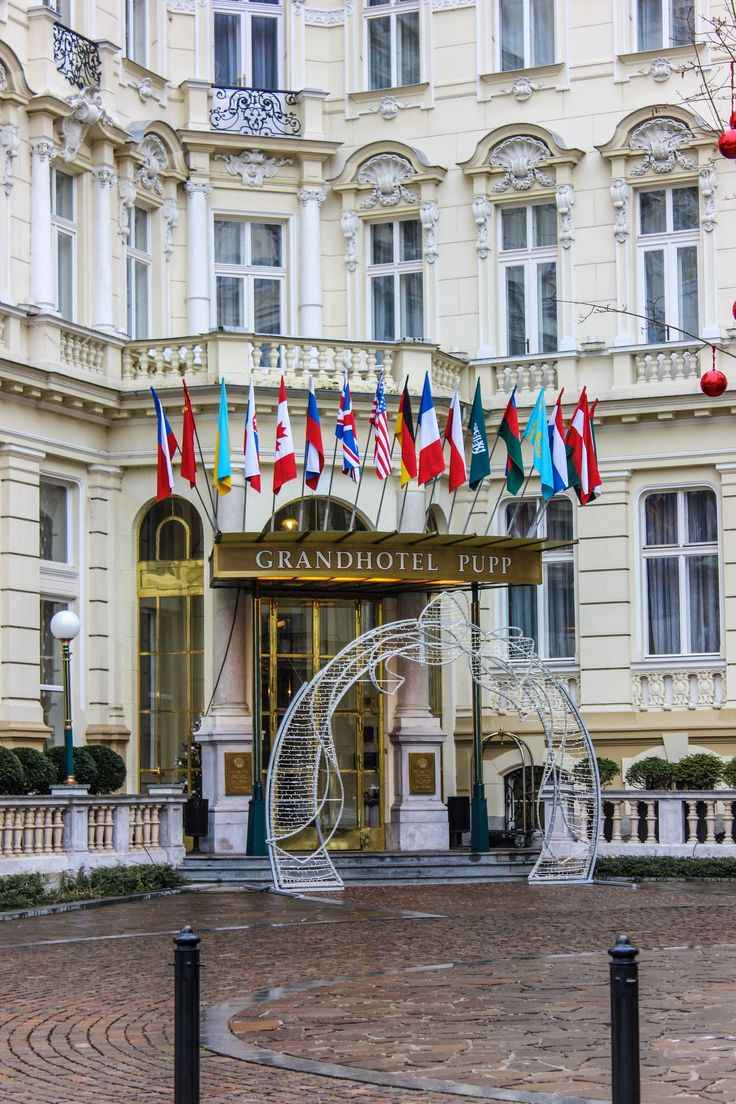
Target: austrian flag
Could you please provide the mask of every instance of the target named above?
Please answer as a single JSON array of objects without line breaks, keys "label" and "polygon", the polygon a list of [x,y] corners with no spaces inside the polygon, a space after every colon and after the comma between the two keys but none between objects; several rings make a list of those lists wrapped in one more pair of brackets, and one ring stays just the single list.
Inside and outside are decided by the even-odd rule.
[{"label": "austrian flag", "polygon": [[449,476],[449,489],[452,493],[461,485],[465,483],[467,478],[467,471],[462,426],[462,417],[459,400],[459,382],[455,387],[449,410],[444,436],[450,445]]},{"label": "austrian flag", "polygon": [[575,490],[581,504],[584,505],[601,494],[601,481],[597,465],[596,453],[591,428],[586,389],[584,387],[568,429],[566,441],[568,456],[568,469],[570,477],[570,484]]},{"label": "austrian flag", "polygon": [[273,474],[273,494],[277,494],[284,484],[296,478],[296,460],[288,410],[285,384],[283,376],[281,377],[277,417],[274,467]]}]

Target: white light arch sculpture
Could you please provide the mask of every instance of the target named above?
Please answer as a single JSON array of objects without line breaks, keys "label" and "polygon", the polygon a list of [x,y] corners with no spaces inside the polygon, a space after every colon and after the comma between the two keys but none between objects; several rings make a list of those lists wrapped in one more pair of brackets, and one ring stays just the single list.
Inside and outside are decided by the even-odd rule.
[{"label": "white light arch sculpture", "polygon": [[[513,628],[485,631],[470,623],[467,595],[445,591],[431,600],[418,618],[393,622],[372,630],[355,639],[298,690],[281,722],[271,757],[266,788],[267,843],[275,888],[285,890],[340,889],[344,886],[327,850],[329,842],[338,826],[343,806],[343,791],[331,729],[332,716],[345,693],[359,681],[370,681],[383,693],[394,693],[404,680],[390,669],[394,656],[429,665],[440,665],[466,658],[473,678],[486,692],[486,705],[515,711],[521,720],[536,714],[544,730],[547,754],[540,794],[546,805],[545,836],[530,882],[583,882],[592,880],[600,820],[600,786],[593,747],[580,713],[563,685],[536,656],[532,641]],[[309,853],[285,850],[303,830],[316,828],[317,844]]]}]

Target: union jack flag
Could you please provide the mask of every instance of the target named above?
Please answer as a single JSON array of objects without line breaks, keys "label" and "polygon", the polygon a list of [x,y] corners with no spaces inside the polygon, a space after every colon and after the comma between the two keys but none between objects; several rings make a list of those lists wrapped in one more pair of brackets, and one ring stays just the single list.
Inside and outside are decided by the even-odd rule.
[{"label": "union jack flag", "polygon": [[370,421],[374,427],[374,464],[377,476],[382,480],[390,476],[392,469],[392,464],[386,404],[383,381],[383,373],[381,373],[378,381],[372,410],[370,416]]},{"label": "union jack flag", "polygon": [[343,451],[343,473],[350,475],[351,479],[357,483],[360,477],[361,461],[357,440],[356,425],[352,405],[347,372],[346,371],[339,407],[335,432],[336,438],[342,441]]}]

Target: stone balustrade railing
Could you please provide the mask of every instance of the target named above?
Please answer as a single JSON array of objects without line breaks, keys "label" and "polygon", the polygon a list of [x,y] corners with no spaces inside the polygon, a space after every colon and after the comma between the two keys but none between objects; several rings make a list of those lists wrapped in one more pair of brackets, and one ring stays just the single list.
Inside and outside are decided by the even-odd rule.
[{"label": "stone balustrade railing", "polygon": [[700,346],[694,345],[690,347],[665,348],[656,350],[651,349],[634,355],[635,381],[637,385],[697,381],[702,373],[700,362]]},{"label": "stone balustrade railing", "polygon": [[184,856],[182,817],[184,798],[180,791],[164,787],[153,787],[155,794],[146,797],[133,795],[97,797],[63,792],[65,787],[55,787],[51,797],[0,797],[0,875],[25,872],[53,873],[106,865],[159,862],[180,863]]},{"label": "stone balustrade railing", "polygon": [[736,854],[736,791],[675,791],[603,790],[602,795],[602,816],[599,848],[602,855],[695,855],[700,856]]},{"label": "stone balustrade railing", "polygon": [[536,358],[538,359],[510,360],[494,363],[492,373],[496,393],[508,394],[516,387],[519,392],[531,392],[534,396],[541,386],[550,391],[558,389],[558,367],[556,358]]}]

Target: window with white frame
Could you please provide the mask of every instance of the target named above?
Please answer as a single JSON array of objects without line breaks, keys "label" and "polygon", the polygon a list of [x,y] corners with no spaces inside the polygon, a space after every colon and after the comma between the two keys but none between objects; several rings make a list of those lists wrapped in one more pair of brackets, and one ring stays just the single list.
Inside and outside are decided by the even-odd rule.
[{"label": "window with white frame", "polygon": [[[573,546],[542,552],[542,584],[538,586],[510,586],[507,591],[508,625],[522,629],[525,636],[534,640],[537,653],[543,659],[574,661],[576,654],[576,626],[574,560]],[[523,537],[529,534],[550,540],[571,541],[573,537],[573,509],[571,501],[563,496],[554,496],[545,508],[541,499],[524,499],[506,503],[506,528],[509,535]]]},{"label": "window with white frame", "polygon": [[643,497],[643,540],[642,549],[645,596],[646,654],[652,656],[718,654],[721,646],[718,532],[718,512],[715,492],[707,488],[656,490]]},{"label": "window with white frame", "polygon": [[694,40],[695,4],[690,0],[636,0],[636,39],[638,51],[647,51],[692,44]]},{"label": "window with white frame", "polygon": [[281,0],[216,0],[214,15],[214,57],[215,85],[219,87],[246,87],[273,91],[280,87]]},{"label": "window with white frame", "polygon": [[507,71],[552,64],[555,60],[555,11],[554,0],[498,0],[498,17],[500,52],[500,70]]},{"label": "window with white frame", "polygon": [[369,263],[367,269],[372,317],[373,340],[390,341],[408,338],[422,338],[424,334],[423,295],[422,228],[418,219],[401,219],[388,222],[377,222],[369,225]]},{"label": "window with white frame", "polygon": [[39,556],[42,561],[57,563],[68,563],[70,558],[69,553],[69,489],[62,485],[41,479],[39,490],[40,507],[39,514]]},{"label": "window with white frame", "polygon": [[558,350],[557,273],[557,211],[554,202],[527,206],[502,208],[500,212],[500,244],[499,253],[502,296],[502,321],[507,356],[539,354]]},{"label": "window with white frame", "polygon": [[283,328],[285,273],[283,224],[216,219],[214,225],[216,297],[217,305],[217,325],[225,328],[248,329],[260,334],[280,334]]},{"label": "window with white frame", "polygon": [[646,342],[653,343],[682,340],[685,336],[681,329],[697,335],[699,312],[698,246],[699,238],[699,199],[696,185],[639,192],[638,199],[639,233],[638,240],[642,312],[646,318],[645,328]]},{"label": "window with white frame", "polygon": [[367,45],[367,68],[368,88],[372,90],[416,84],[420,82],[420,19],[417,0],[368,0],[365,6]]},{"label": "window with white frame", "polygon": [[56,303],[57,309],[62,318],[73,322],[75,313],[76,249],[76,182],[74,176],[54,168],[51,177],[51,196],[54,262],[56,281]]},{"label": "window with white frame", "polygon": [[145,68],[148,64],[148,0],[126,0],[126,56]]},{"label": "window with white frame", "polygon": [[127,332],[133,339],[149,338],[151,268],[150,213],[141,207],[135,206],[131,214],[129,242],[126,253],[126,288]]},{"label": "window with white frame", "polygon": [[63,743],[64,720],[61,657],[61,643],[51,634],[50,621],[56,613],[69,608],[69,602],[42,596],[40,600],[40,695],[44,721],[52,731],[50,743],[55,746]]}]

